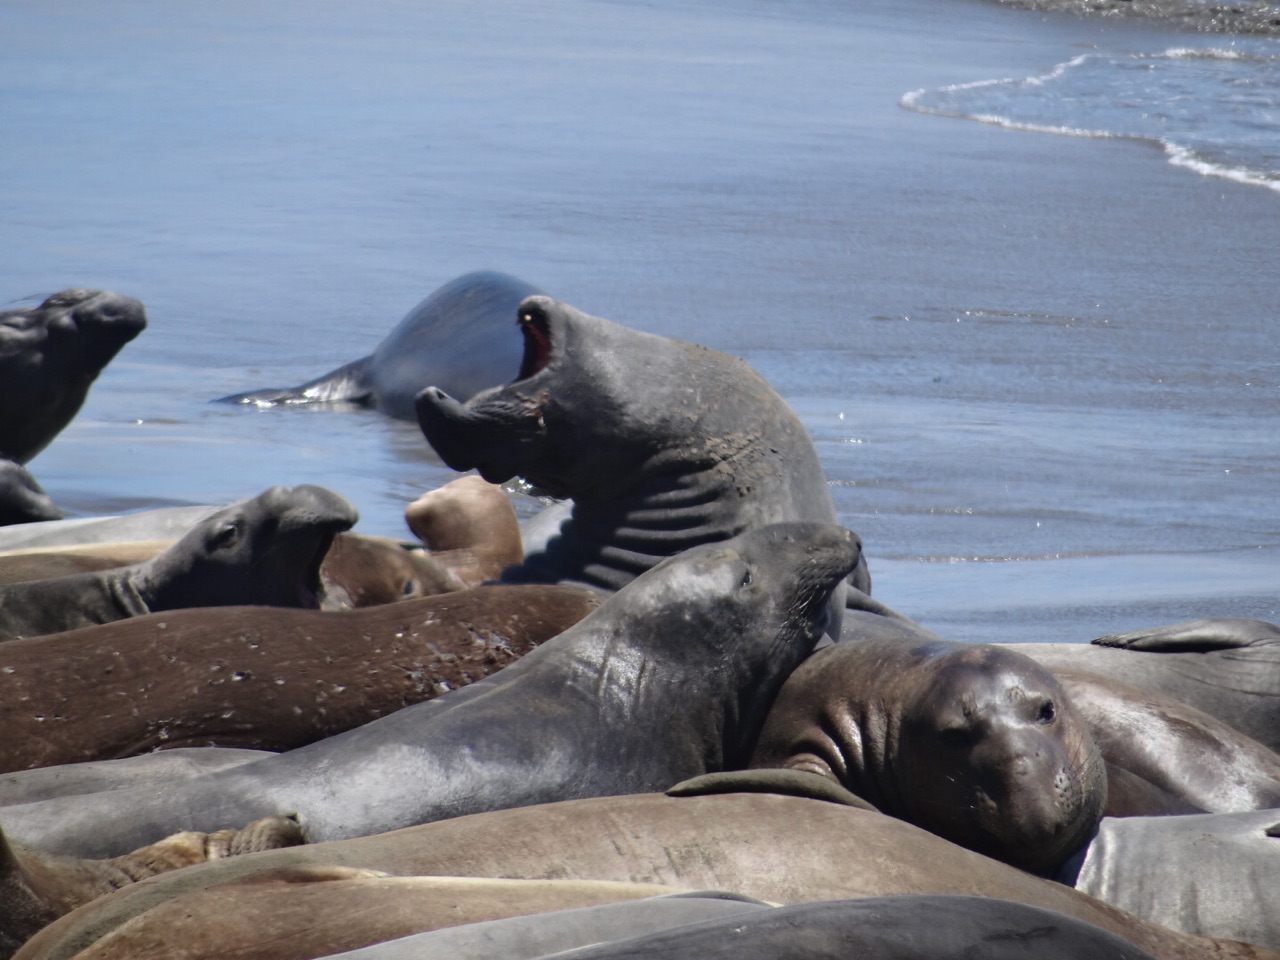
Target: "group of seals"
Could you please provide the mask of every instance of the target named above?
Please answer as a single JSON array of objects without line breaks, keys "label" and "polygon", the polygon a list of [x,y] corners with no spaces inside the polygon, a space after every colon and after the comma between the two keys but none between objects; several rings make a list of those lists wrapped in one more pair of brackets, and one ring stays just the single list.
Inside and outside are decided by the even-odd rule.
[{"label": "group of seals", "polygon": [[38,636],[174,608],[256,604],[316,607],[319,601],[321,563],[335,535],[355,525],[357,512],[345,499],[322,487],[304,485],[295,488],[273,487],[254,498],[215,512],[190,530],[175,545],[149,561],[127,567],[0,585],[0,639]]},{"label": "group of seals", "polygon": [[[395,877],[462,877],[662,884],[669,889],[720,889],[782,905],[824,900],[911,895],[966,895],[1020,903],[1098,927],[1160,960],[1276,958],[1270,950],[1178,933],[1104,904],[1063,884],[1033,876],[953,844],[901,820],[858,808],[788,795],[740,792],[679,798],[649,793],[583,799],[461,816],[377,835],[270,851],[163,876],[120,890],[57,921],[33,938],[25,957],[66,956],[68,945],[84,946],[139,920],[155,906],[205,891],[251,883],[261,914],[303,926],[316,916],[296,890],[280,885],[269,892],[254,879],[342,869],[380,872]],[[185,925],[171,922],[155,933],[204,957],[207,935],[193,942]],[[962,943],[974,930],[962,925],[955,934]],[[803,927],[793,927],[792,934],[802,943]]]},{"label": "group of seals", "polygon": [[[617,593],[582,622],[492,676],[320,743],[162,787],[39,801],[5,810],[12,833],[51,849],[86,855],[118,854],[177,829],[207,829],[286,811],[296,813],[311,839],[355,837],[401,826],[553,801],[659,789],[684,776],[753,764],[786,766],[809,785],[804,796],[839,795],[844,788],[975,848],[1040,871],[1058,865],[1093,829],[1118,769],[1137,783],[1125,801],[1204,809],[1266,801],[1273,773],[1262,753],[1248,790],[1219,798],[1210,787],[1165,790],[1189,761],[1117,765],[1126,745],[1095,748],[1074,699],[1101,717],[1110,702],[1135,703],[1120,687],[1062,674],[1062,684],[1010,651],[948,644],[873,602],[856,540],[839,529],[812,441],[783,401],[750,368],[715,351],[626,329],[540,295],[515,279],[489,274],[464,277],[428,298],[374,354],[299,388],[227,398],[257,403],[361,401],[400,418],[413,415],[445,463],[500,482],[518,474],[551,494],[574,498],[570,515],[501,578],[512,583],[576,583]],[[524,346],[513,369],[499,375],[497,357],[468,385],[425,380],[415,343],[454,315],[482,338],[498,338],[494,323],[513,302]],[[1160,957],[1195,956],[1207,946],[1155,933],[1069,899],[1072,911]],[[350,882],[382,904],[405,886],[340,872],[311,878]],[[846,604],[859,630],[796,671],[824,631],[837,638]],[[966,949],[1011,916],[989,904],[993,918],[961,945],[944,937],[935,950]],[[1159,713],[1159,736],[1194,717],[1162,704],[1138,709]],[[1092,943],[1088,929],[1068,932],[1065,944],[1080,953],[1126,948]],[[456,585],[494,576],[502,563],[483,557]],[[636,944],[583,955],[646,956]],[[1250,752],[1221,730],[1214,733],[1239,758]],[[789,682],[766,725],[765,712],[788,674]],[[1018,936],[1045,929],[1024,916]],[[1262,956],[1215,944],[1223,956]]]},{"label": "group of seals", "polygon": [[140,301],[110,292],[70,288],[49,297],[37,306],[0,312],[0,525],[56,519],[63,516],[23,465],[42,451],[79,411],[94,380],[119,351],[146,327],[145,311]]},{"label": "group of seals", "polygon": [[858,563],[861,544],[849,532],[830,524],[792,523],[765,526],[732,539],[691,549],[653,567],[569,629],[490,677],[309,746],[154,792],[126,790],[6,808],[3,827],[11,836],[53,852],[90,856],[115,856],[180,829],[214,829],[283,812],[293,812],[313,840],[362,835],[468,813],[567,798],[662,789],[680,778],[745,764],[779,685],[815,646],[828,624],[830,595]]}]

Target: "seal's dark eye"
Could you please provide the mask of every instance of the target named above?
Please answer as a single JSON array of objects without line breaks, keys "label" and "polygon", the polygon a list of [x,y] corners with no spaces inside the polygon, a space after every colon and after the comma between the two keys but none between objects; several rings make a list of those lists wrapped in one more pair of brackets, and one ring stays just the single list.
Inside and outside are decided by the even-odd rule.
[{"label": "seal's dark eye", "polygon": [[239,526],[234,522],[226,522],[219,527],[212,537],[212,547],[217,548],[225,547],[235,541],[239,532]]},{"label": "seal's dark eye", "polygon": [[749,587],[753,582],[753,576],[750,567],[744,571],[740,584],[740,587]]},{"label": "seal's dark eye", "polygon": [[972,740],[972,729],[962,725],[944,727],[938,731],[939,740],[944,744],[951,747],[963,747],[969,745]]},{"label": "seal's dark eye", "polygon": [[1045,725],[1050,724],[1055,720],[1056,713],[1054,704],[1052,700],[1046,700],[1041,705],[1037,713],[1036,722]]}]

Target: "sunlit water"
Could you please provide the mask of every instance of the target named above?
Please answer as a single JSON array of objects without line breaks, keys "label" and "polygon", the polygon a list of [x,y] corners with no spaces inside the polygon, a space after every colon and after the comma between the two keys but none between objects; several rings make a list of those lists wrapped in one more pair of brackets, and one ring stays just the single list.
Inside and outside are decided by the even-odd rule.
[{"label": "sunlit water", "polygon": [[[1208,162],[1272,178],[1276,163],[1243,156],[1245,121],[1220,115],[1234,84],[1265,103],[1275,88],[1275,54],[1250,46],[1252,59],[1168,54],[1192,43],[1160,25],[1057,19],[970,0],[647,3],[307,3],[187,5],[0,1],[0,299],[17,301],[76,284],[120,290],[146,302],[151,326],[103,375],[80,416],[30,468],[59,503],[79,514],[235,500],[275,483],[324,483],[356,502],[364,531],[401,536],[405,503],[450,477],[415,428],[364,410],[250,410],[208,402],[235,391],[300,382],[368,352],[421,297],[457,274],[484,267],[510,271],[591,313],[744,356],[793,404],[815,437],[842,521],[863,535],[879,597],[956,639],[1071,640],[1195,615],[1277,616],[1280,526],[1275,506],[1280,390],[1276,306],[1280,301],[1280,198],[1274,190],[1171,166],[1144,141],[1175,143]],[[1097,104],[1108,73],[1141,74],[1132,96],[1177,76],[1179,125],[1208,110],[1210,135],[1230,141],[1230,156],[1117,121],[1152,108]],[[1052,137],[902,109],[909,92],[959,115],[1006,112],[1011,124],[1108,130],[1133,139]],[[1073,97],[1094,103],[1095,115],[1063,113],[1061,90],[1090,75]]]}]

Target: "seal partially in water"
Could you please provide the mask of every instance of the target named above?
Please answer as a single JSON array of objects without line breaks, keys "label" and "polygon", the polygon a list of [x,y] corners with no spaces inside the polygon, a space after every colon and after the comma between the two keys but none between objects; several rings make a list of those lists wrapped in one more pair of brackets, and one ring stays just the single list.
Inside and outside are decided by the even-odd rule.
[{"label": "seal partially in water", "polygon": [[14,837],[52,851],[98,856],[121,853],[180,829],[207,829],[275,814],[295,813],[312,840],[356,836],[463,814],[562,799],[661,789],[694,775],[745,764],[778,687],[819,641],[828,620],[830,595],[856,565],[861,545],[851,533],[832,524],[790,523],[765,526],[729,540],[690,549],[639,576],[574,626],[486,679],[298,750],[182,783],[164,792],[126,790],[5,808],[3,826]]},{"label": "seal partially in water", "polygon": [[516,308],[523,298],[541,291],[520,279],[493,271],[474,271],[448,282],[416,306],[370,355],[351,362],[316,379],[292,388],[261,389],[221,398],[225,402],[263,406],[330,403],[352,403],[372,407],[394,418],[414,420],[414,397],[427,386],[437,385],[464,398],[513,378],[520,364],[521,344],[513,329]]},{"label": "seal partially in water", "polygon": [[[575,582],[614,591],[665,557],[695,545],[728,538],[765,524],[798,520],[834,522],[835,514],[827,483],[811,439],[796,415],[760,375],[741,361],[705,347],[644,333],[589,315],[542,295],[522,302],[518,319],[526,347],[515,382],[482,392],[463,404],[436,386],[422,392],[417,401],[418,420],[426,438],[447,465],[458,470],[477,469],[487,481],[500,483],[519,475],[555,497],[573,497],[573,513],[541,550],[503,573],[508,582]],[[832,635],[837,634],[845,592],[833,593]],[[865,563],[859,562],[858,586],[869,589]]]},{"label": "seal partially in water", "polygon": [[0,458],[23,464],[35,457],[69,423],[81,407],[92,383],[123,346],[136,337],[146,326],[145,310],[138,300],[110,292],[70,288],[47,298],[40,306],[0,312]]},{"label": "seal partially in water", "polygon": [[1033,872],[1055,866],[1085,843],[1102,814],[1107,794],[1107,768],[1087,726],[1048,669],[1000,645],[950,643],[905,623],[850,611],[844,641],[816,652],[786,680],[771,710],[750,765],[805,770],[836,781],[883,812],[900,817],[959,844]]},{"label": "seal partially in water", "polygon": [[351,528],[358,518],[355,509],[339,495],[321,487],[304,485],[294,488],[274,487],[253,498],[220,510],[199,523],[168,550],[149,561],[126,567],[0,586],[0,640],[39,636],[175,608],[254,604],[317,607],[320,565],[336,533]]}]

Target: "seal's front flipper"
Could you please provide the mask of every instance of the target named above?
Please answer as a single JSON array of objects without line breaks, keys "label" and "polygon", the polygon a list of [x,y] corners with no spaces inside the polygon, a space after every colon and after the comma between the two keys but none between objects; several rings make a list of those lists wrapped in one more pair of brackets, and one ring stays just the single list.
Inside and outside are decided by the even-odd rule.
[{"label": "seal's front flipper", "polygon": [[1247,647],[1260,642],[1280,640],[1280,627],[1265,621],[1239,618],[1215,618],[1195,620],[1121,634],[1102,636],[1091,641],[1095,645],[1149,652],[1207,652],[1215,650]]},{"label": "seal's front flipper", "polygon": [[219,398],[216,402],[243,404],[252,404],[261,407],[281,405],[348,403],[366,406],[372,405],[373,393],[368,374],[368,367],[372,358],[367,356],[336,369],[318,378],[293,388],[266,388]]}]

